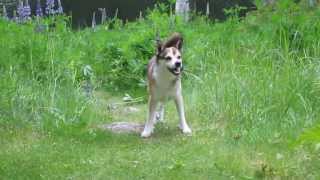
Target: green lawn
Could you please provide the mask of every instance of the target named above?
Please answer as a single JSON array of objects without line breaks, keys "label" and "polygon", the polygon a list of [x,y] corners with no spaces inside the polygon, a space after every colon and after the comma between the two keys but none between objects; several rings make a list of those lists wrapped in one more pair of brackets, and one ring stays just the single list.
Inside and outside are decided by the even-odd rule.
[{"label": "green lawn", "polygon": [[[5,126],[0,128],[1,139],[0,158],[0,169],[1,179],[257,179],[261,178],[276,179],[315,179],[319,178],[319,156],[303,149],[301,146],[292,147],[286,136],[282,135],[280,131],[265,142],[259,143],[249,143],[245,134],[238,134],[228,135],[227,128],[227,122],[219,121],[206,125],[196,118],[189,118],[193,131],[193,136],[184,136],[177,127],[178,121],[173,104],[169,103],[166,113],[166,122],[156,126],[155,132],[150,139],[141,139],[138,134],[114,134],[97,127],[102,124],[119,121],[138,122],[144,122],[146,105],[135,105],[141,111],[129,114],[122,114],[123,105],[110,114],[111,120],[95,121],[86,126],[70,126],[61,127],[48,131],[44,131],[28,126],[21,127],[15,126]],[[190,117],[193,112],[188,110],[186,114]],[[101,106],[101,112],[106,111],[105,106]],[[114,97],[111,102],[116,102]]]}]

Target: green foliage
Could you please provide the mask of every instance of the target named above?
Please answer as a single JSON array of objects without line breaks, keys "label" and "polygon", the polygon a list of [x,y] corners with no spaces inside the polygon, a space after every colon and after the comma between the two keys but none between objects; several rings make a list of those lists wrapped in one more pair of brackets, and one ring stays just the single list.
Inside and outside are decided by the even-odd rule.
[{"label": "green foliage", "polygon": [[308,143],[315,144],[320,143],[320,125],[318,125],[309,129],[303,133],[302,134],[298,141],[300,143]]}]

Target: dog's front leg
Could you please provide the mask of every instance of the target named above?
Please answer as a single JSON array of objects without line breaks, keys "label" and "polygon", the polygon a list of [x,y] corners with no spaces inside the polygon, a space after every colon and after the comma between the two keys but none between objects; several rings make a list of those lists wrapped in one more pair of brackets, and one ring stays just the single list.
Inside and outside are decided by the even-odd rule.
[{"label": "dog's front leg", "polygon": [[178,114],[179,114],[180,124],[180,126],[179,126],[183,133],[188,134],[190,134],[192,132],[187,123],[185,117],[184,106],[183,102],[183,98],[181,92],[179,92],[175,97],[175,102]]},{"label": "dog's front leg", "polygon": [[164,102],[161,102],[160,104],[159,111],[158,111],[156,116],[157,122],[164,122]]},{"label": "dog's front leg", "polygon": [[151,96],[150,95],[149,100],[148,106],[149,106],[148,118],[145,124],[145,126],[143,132],[141,133],[141,137],[145,137],[145,138],[150,136],[152,134],[154,126],[156,115],[157,101]]}]

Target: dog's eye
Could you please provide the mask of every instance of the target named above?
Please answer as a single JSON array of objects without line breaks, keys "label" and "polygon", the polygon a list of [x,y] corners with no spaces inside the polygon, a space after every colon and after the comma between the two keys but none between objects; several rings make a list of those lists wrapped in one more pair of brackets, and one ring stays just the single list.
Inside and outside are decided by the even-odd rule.
[{"label": "dog's eye", "polygon": [[171,57],[166,57],[165,60],[170,61],[171,59]]},{"label": "dog's eye", "polygon": [[181,59],[181,56],[178,56],[177,59]]}]

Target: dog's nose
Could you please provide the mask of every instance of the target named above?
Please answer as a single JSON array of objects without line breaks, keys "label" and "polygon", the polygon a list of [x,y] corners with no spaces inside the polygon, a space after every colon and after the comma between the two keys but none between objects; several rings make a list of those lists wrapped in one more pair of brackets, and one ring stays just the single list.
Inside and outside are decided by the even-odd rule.
[{"label": "dog's nose", "polygon": [[175,65],[177,67],[181,67],[181,62],[176,62]]}]

